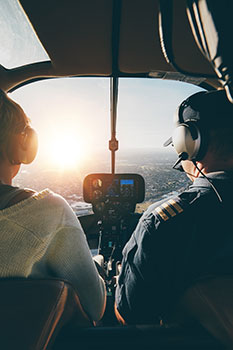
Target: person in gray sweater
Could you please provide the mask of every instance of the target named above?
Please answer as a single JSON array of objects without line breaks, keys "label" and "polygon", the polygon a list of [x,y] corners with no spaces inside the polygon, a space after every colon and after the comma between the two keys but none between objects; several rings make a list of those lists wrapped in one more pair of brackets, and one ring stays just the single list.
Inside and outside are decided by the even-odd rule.
[{"label": "person in gray sweater", "polygon": [[64,198],[48,189],[38,192],[26,189],[22,189],[12,186],[12,180],[18,172],[21,164],[30,164],[34,159],[37,152],[37,136],[35,130],[31,128],[30,121],[21,107],[0,90],[0,228],[0,277],[48,278],[52,277],[68,280],[76,290],[83,308],[92,321],[97,321],[101,319],[104,313],[106,302],[106,293],[104,281],[98,273],[90,252],[85,235],[79,221],[71,208]]}]

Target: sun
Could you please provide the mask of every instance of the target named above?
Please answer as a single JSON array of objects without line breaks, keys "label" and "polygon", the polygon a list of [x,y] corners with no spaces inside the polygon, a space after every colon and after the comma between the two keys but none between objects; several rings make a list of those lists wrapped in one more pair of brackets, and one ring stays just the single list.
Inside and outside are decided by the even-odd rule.
[{"label": "sun", "polygon": [[52,163],[56,166],[62,169],[69,169],[76,168],[80,163],[84,155],[84,148],[81,141],[79,137],[71,131],[58,132],[54,135],[51,140],[49,148],[49,157]]}]

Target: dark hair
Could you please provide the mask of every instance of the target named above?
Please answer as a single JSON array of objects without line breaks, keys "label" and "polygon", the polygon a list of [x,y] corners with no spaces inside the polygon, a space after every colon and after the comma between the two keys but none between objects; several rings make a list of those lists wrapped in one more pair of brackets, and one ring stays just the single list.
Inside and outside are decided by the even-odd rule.
[{"label": "dark hair", "polygon": [[217,158],[215,159],[227,160],[231,157],[233,160],[233,128],[229,127],[224,127],[226,128],[213,129],[209,130],[209,146],[208,151],[209,151]]}]

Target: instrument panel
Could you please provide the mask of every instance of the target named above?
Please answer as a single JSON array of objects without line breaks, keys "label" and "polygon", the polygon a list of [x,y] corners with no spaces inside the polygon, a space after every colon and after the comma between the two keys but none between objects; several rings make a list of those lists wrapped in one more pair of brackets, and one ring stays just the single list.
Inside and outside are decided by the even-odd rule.
[{"label": "instrument panel", "polygon": [[142,176],[138,174],[118,174],[98,173],[90,174],[85,177],[83,185],[83,195],[85,202],[92,203],[94,212],[100,215],[110,213],[117,210],[123,212],[134,212],[136,203],[143,202],[145,194],[145,184],[144,180]]},{"label": "instrument panel", "polygon": [[85,201],[92,204],[93,210],[98,222],[98,253],[104,256],[105,261],[120,261],[123,247],[131,234],[133,227],[132,223],[133,217],[137,214],[134,214],[136,205],[144,200],[145,192],[145,183],[143,177],[137,174],[121,174],[95,173],[86,176],[83,183],[83,196]]}]

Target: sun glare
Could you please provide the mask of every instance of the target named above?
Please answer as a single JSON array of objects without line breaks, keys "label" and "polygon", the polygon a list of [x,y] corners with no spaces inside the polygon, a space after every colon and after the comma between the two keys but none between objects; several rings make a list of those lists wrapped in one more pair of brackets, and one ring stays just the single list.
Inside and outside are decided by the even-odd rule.
[{"label": "sun glare", "polygon": [[69,169],[77,167],[80,163],[84,155],[84,148],[79,138],[70,132],[65,132],[58,134],[54,135],[49,148],[50,158],[52,163],[56,166],[63,169]]}]

